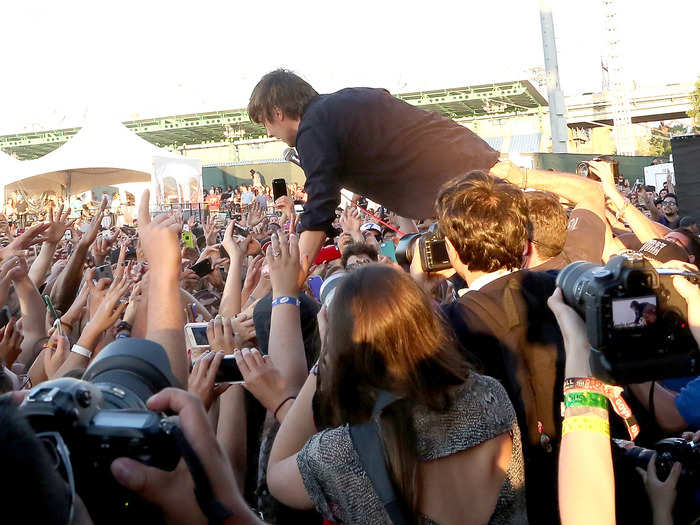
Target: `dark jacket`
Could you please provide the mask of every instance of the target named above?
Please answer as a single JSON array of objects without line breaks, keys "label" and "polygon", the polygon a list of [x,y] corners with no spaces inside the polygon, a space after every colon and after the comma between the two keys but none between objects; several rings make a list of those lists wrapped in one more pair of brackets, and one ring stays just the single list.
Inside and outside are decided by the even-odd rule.
[{"label": "dark jacket", "polygon": [[472,131],[448,118],[422,110],[396,98],[383,89],[363,88],[348,88],[331,94],[321,95],[312,100],[303,113],[296,138],[296,147],[307,179],[305,189],[309,197],[301,219],[302,229],[324,231],[335,218],[334,211],[340,201],[340,189],[344,188],[365,196],[406,217],[421,219],[434,216],[434,201],[441,185],[454,177],[475,169],[488,170],[498,161],[498,153]]},{"label": "dark jacket", "polygon": [[562,337],[555,319],[545,302],[555,289],[555,277],[548,273],[517,271],[489,283],[477,291],[469,291],[458,300],[444,307],[443,312],[455,331],[463,351],[482,373],[495,377],[503,384],[516,411],[523,441],[529,522],[538,524],[559,523],[556,505],[556,483],[557,453],[561,427],[560,404],[563,398],[564,354]]}]

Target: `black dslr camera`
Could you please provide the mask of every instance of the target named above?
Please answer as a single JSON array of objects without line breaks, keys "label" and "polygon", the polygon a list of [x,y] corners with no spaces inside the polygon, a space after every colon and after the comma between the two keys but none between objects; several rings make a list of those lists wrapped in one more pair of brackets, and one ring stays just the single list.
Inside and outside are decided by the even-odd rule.
[{"label": "black dslr camera", "polygon": [[418,242],[419,251],[422,269],[426,272],[432,272],[452,268],[447,251],[444,237],[439,230],[438,223],[433,223],[428,232],[422,233],[415,233],[404,235],[400,240],[397,246],[395,254],[398,263],[405,266],[410,266],[413,256],[415,242]]},{"label": "black dslr camera", "polygon": [[698,374],[700,370],[700,355],[697,344],[687,325],[687,303],[676,291],[671,282],[671,275],[682,275],[695,278],[695,274],[673,270],[657,270],[638,253],[630,252],[611,258],[605,267],[582,261],[571,263],[559,273],[556,283],[562,290],[565,302],[574,309],[585,319],[591,350],[590,363],[594,375],[604,381],[619,384],[637,383],[649,380]]},{"label": "black dslr camera", "polygon": [[149,340],[127,339],[117,341],[105,347],[84,373],[83,380],[62,378],[44,382],[32,389],[20,408],[39,438],[45,433],[58,434],[69,450],[69,465],[63,465],[62,472],[72,472],[76,491],[81,497],[95,523],[125,523],[146,518],[152,523],[162,522],[157,510],[148,506],[116,482],[110,471],[111,462],[118,457],[127,457],[164,470],[174,470],[182,454],[170,432],[176,424],[147,409],[145,403],[150,396],[164,388],[176,385],[177,381],[172,374],[167,356],[161,346]]},{"label": "black dslr camera", "polygon": [[657,475],[660,481],[666,481],[675,462],[681,463],[682,467],[680,479],[689,482],[696,486],[700,479],[700,444],[680,438],[668,438],[659,441],[655,444],[653,450],[640,447],[629,441],[614,439],[615,444],[624,451],[624,455],[633,460],[636,465],[645,470],[654,452],[657,454],[655,464]]}]

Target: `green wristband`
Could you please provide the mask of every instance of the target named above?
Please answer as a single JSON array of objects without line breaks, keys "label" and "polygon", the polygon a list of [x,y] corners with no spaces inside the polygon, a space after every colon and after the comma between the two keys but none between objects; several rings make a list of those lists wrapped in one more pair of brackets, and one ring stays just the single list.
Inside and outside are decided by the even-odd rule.
[{"label": "green wristband", "polygon": [[608,408],[608,400],[604,395],[591,392],[571,392],[564,395],[564,400],[565,408],[579,407],[583,406],[601,408],[607,410]]}]

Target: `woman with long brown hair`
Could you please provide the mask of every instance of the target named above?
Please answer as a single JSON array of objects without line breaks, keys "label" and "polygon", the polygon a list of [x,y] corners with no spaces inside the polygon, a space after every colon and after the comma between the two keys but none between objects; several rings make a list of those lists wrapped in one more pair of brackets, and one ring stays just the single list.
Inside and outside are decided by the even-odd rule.
[{"label": "woman with long brown hair", "polygon": [[[269,460],[267,482],[272,495],[285,504],[299,508],[316,508],[326,519],[340,523],[391,523],[389,518],[353,445],[348,425],[370,422],[377,398],[387,392],[396,399],[377,416],[388,474],[411,522],[449,524],[526,523],[523,464],[519,433],[514,412],[503,387],[495,380],[472,371],[455,346],[452,334],[432,307],[428,296],[405,273],[388,266],[370,265],[347,275],[338,287],[326,319],[320,325],[323,344],[318,376],[310,374],[292,404],[285,399],[274,415],[283,421]],[[286,379],[298,382],[304,371],[297,334],[298,309],[290,299],[298,294],[298,242],[294,235],[289,243],[276,237],[268,251],[274,298],[280,299],[273,308],[269,355]]]}]

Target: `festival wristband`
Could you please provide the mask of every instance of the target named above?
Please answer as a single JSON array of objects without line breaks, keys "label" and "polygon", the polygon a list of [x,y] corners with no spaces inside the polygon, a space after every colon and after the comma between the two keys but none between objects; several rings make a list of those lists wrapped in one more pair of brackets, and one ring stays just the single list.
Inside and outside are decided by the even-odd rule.
[{"label": "festival wristband", "polygon": [[635,417],[630,408],[622,396],[623,387],[608,385],[597,379],[589,377],[578,378],[567,378],[564,382],[564,395],[575,392],[584,392],[595,393],[603,395],[610,401],[616,414],[624,420],[625,425],[632,440],[638,436],[640,429]]},{"label": "festival wristband", "polygon": [[71,349],[71,352],[73,352],[83,356],[89,359],[91,358],[92,353],[93,352],[88,349],[79,345],[76,344],[75,343]]},{"label": "festival wristband", "polygon": [[602,418],[591,416],[576,416],[567,418],[563,419],[562,432],[562,437],[572,432],[591,432],[604,434],[609,437],[610,433],[609,424],[608,420]]},{"label": "festival wristband", "polygon": [[592,392],[571,392],[564,395],[564,408],[583,407],[591,407],[600,408],[606,410],[608,409],[608,400],[604,395]]},{"label": "festival wristband", "polygon": [[275,298],[272,302],[272,307],[280,305],[287,304],[297,306],[299,306],[299,302],[298,298],[289,296],[282,296]]}]

